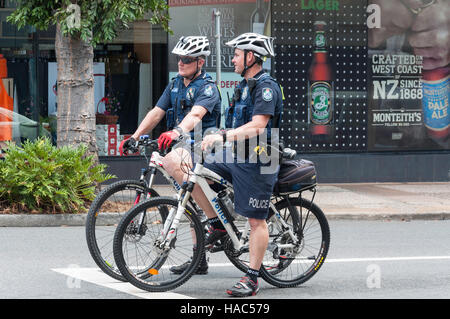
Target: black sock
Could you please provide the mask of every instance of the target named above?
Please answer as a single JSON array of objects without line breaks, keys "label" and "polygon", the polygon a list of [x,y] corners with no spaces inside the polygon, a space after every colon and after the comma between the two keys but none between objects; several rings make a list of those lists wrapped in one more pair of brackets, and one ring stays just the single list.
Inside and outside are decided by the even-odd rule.
[{"label": "black sock", "polygon": [[216,217],[208,219],[209,224],[215,229],[219,229],[223,230],[225,229],[222,223],[218,217]]},{"label": "black sock", "polygon": [[255,269],[248,268],[247,272],[247,276],[254,282],[257,283],[258,278],[259,274],[259,270],[255,270]]}]

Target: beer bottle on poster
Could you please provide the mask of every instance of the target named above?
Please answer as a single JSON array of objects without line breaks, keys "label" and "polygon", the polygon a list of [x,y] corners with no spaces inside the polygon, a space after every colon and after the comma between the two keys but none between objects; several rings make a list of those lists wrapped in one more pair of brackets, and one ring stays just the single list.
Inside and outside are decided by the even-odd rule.
[{"label": "beer bottle on poster", "polygon": [[450,66],[445,67],[432,70],[424,70],[422,74],[422,90],[423,92],[422,105],[424,117],[423,118],[429,136],[435,139],[444,140],[448,137],[450,130],[449,99],[450,91]]},{"label": "beer bottle on poster", "polygon": [[328,55],[325,31],[326,23],[322,21],[318,21],[314,23],[315,28],[313,60],[308,73],[308,123],[310,127],[312,135],[329,135],[331,132],[331,125],[333,121],[334,97],[334,77],[332,69],[328,59]]}]

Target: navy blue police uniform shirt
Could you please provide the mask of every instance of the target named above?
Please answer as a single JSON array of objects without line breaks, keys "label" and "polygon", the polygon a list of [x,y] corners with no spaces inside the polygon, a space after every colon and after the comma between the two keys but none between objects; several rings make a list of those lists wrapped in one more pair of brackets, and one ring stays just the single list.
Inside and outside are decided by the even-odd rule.
[{"label": "navy blue police uniform shirt", "polygon": [[[221,107],[221,97],[217,87],[210,75],[203,70],[200,75],[190,82],[187,88],[184,84],[183,77],[178,75],[167,85],[163,93],[159,99],[156,105],[166,112],[167,124],[167,129],[172,129],[179,124],[190,111],[195,104],[204,107],[207,111],[202,120],[202,127],[203,133],[207,128],[218,127],[220,121]],[[193,130],[191,134],[193,137]]]},{"label": "navy blue police uniform shirt", "polygon": [[234,109],[227,109],[226,120],[226,128],[237,128],[251,121],[254,115],[270,115],[271,117],[268,123],[267,128],[269,129],[273,127],[279,128],[281,115],[283,109],[282,94],[281,90],[277,82],[262,70],[252,78],[257,81],[252,89],[251,84],[245,79],[241,81],[238,87],[240,91],[239,96],[235,101]]},{"label": "navy blue police uniform shirt", "polygon": [[270,115],[271,117],[267,126],[268,129],[273,127],[278,129],[280,125],[279,119],[281,115],[283,108],[282,97],[282,93],[279,85],[272,78],[262,71],[253,78],[258,79],[259,77],[263,77],[258,80],[255,88],[252,93],[254,107],[252,116],[257,115]]},{"label": "navy blue police uniform shirt", "polygon": [[[269,75],[262,70],[251,79],[247,80],[243,79],[238,86],[233,97],[234,102],[234,106],[226,108],[226,115],[225,124],[227,128],[237,128],[251,121],[254,115],[269,115],[270,118],[266,127],[266,142],[271,145],[272,137],[272,128],[280,128],[281,116],[283,109],[283,97],[281,89],[278,83]],[[239,142],[235,142],[235,150],[244,149],[244,153],[240,153],[246,158],[250,155],[249,144],[249,140]],[[237,147],[240,142],[242,147]]]},{"label": "navy blue police uniform shirt", "polygon": [[[222,153],[223,161],[203,164],[205,167],[215,172],[225,179],[233,184],[235,210],[238,214],[250,218],[265,219],[268,215],[268,210],[270,199],[278,174],[278,162],[270,173],[261,171],[263,166],[270,166],[270,163],[264,163],[259,160],[252,162],[249,157],[252,152],[249,148],[249,139],[235,142],[234,151],[239,148],[236,143],[241,143],[245,151],[244,158],[240,157],[241,153],[237,150],[237,155],[232,162],[226,160],[227,149]],[[270,134],[271,128],[279,128],[279,121],[283,108],[283,102],[281,89],[277,82],[266,73],[262,71],[253,77],[254,80],[242,80],[238,86],[234,96],[234,106],[227,108],[226,117],[226,127],[231,128],[237,128],[251,121],[254,115],[267,115],[271,117],[267,125],[267,134]],[[220,190],[220,185],[215,184],[211,186],[216,191]]]}]

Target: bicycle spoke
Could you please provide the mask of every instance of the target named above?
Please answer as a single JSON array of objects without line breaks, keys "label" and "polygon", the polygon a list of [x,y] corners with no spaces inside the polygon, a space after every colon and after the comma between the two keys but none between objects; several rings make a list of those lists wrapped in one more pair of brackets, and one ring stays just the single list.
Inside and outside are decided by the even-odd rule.
[{"label": "bicycle spoke", "polygon": [[[179,204],[172,198],[164,198],[160,197],[137,206],[130,211],[118,227],[114,240],[115,258],[119,268],[131,283],[142,289],[153,291],[163,291],[174,285],[178,285],[192,275],[194,266],[199,265],[197,260],[192,267],[180,274],[172,272],[171,268],[199,258],[199,253],[194,248],[197,242],[203,243],[203,229],[199,220],[186,213],[182,214],[180,221],[173,235],[173,239],[169,242],[162,238],[164,223],[154,218],[163,210],[168,212]],[[145,224],[140,225],[138,216],[132,219],[132,215],[137,216],[142,205],[147,212]],[[193,221],[196,226],[195,238],[192,237],[191,225]],[[161,202],[167,202],[171,204],[162,205]]]},{"label": "bicycle spoke", "polygon": [[291,199],[288,201],[282,201],[277,204],[281,216],[287,216],[288,212],[291,214],[292,222],[287,224],[297,230],[294,233],[297,238],[294,242],[289,234],[285,233],[273,238],[273,245],[278,246],[277,254],[273,253],[266,253],[263,262],[266,271],[261,275],[271,284],[281,287],[289,287],[297,285],[311,278],[317,271],[323,263],[328,250],[329,238],[329,231],[328,224],[324,215],[319,209],[308,201],[301,199]]}]

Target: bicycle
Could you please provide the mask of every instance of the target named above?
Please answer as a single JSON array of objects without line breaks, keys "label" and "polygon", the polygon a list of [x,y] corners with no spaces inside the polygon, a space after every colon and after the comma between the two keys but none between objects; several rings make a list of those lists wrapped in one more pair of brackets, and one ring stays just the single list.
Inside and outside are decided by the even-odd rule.
[{"label": "bicycle", "polygon": [[[141,289],[152,292],[162,292],[176,288],[183,284],[194,274],[204,253],[204,235],[200,221],[189,205],[191,193],[195,184],[201,187],[227,232],[224,241],[224,251],[231,262],[241,270],[245,270],[249,260],[248,255],[249,226],[247,222],[244,228],[239,229],[234,222],[233,208],[227,206],[221,198],[232,196],[232,184],[205,167],[200,161],[195,167],[187,183],[182,186],[177,199],[166,197],[153,198],[132,208],[121,220],[114,234],[113,251],[116,264],[123,276],[132,284]],[[260,272],[261,277],[270,284],[279,287],[291,287],[296,286],[310,279],[322,267],[328,251],[330,240],[330,233],[327,219],[319,207],[313,203],[316,190],[315,174],[307,183],[277,185],[270,204],[270,211],[274,218],[269,237],[269,243]],[[173,274],[170,270],[171,266],[186,262],[190,260],[190,265],[180,274]],[[214,192],[207,181],[218,183],[225,188],[218,193]],[[301,197],[305,190],[312,190],[314,198],[310,201]],[[162,210],[169,212],[164,222]],[[287,222],[286,214],[290,217],[291,223]],[[297,197],[290,196],[298,193]]]}]

